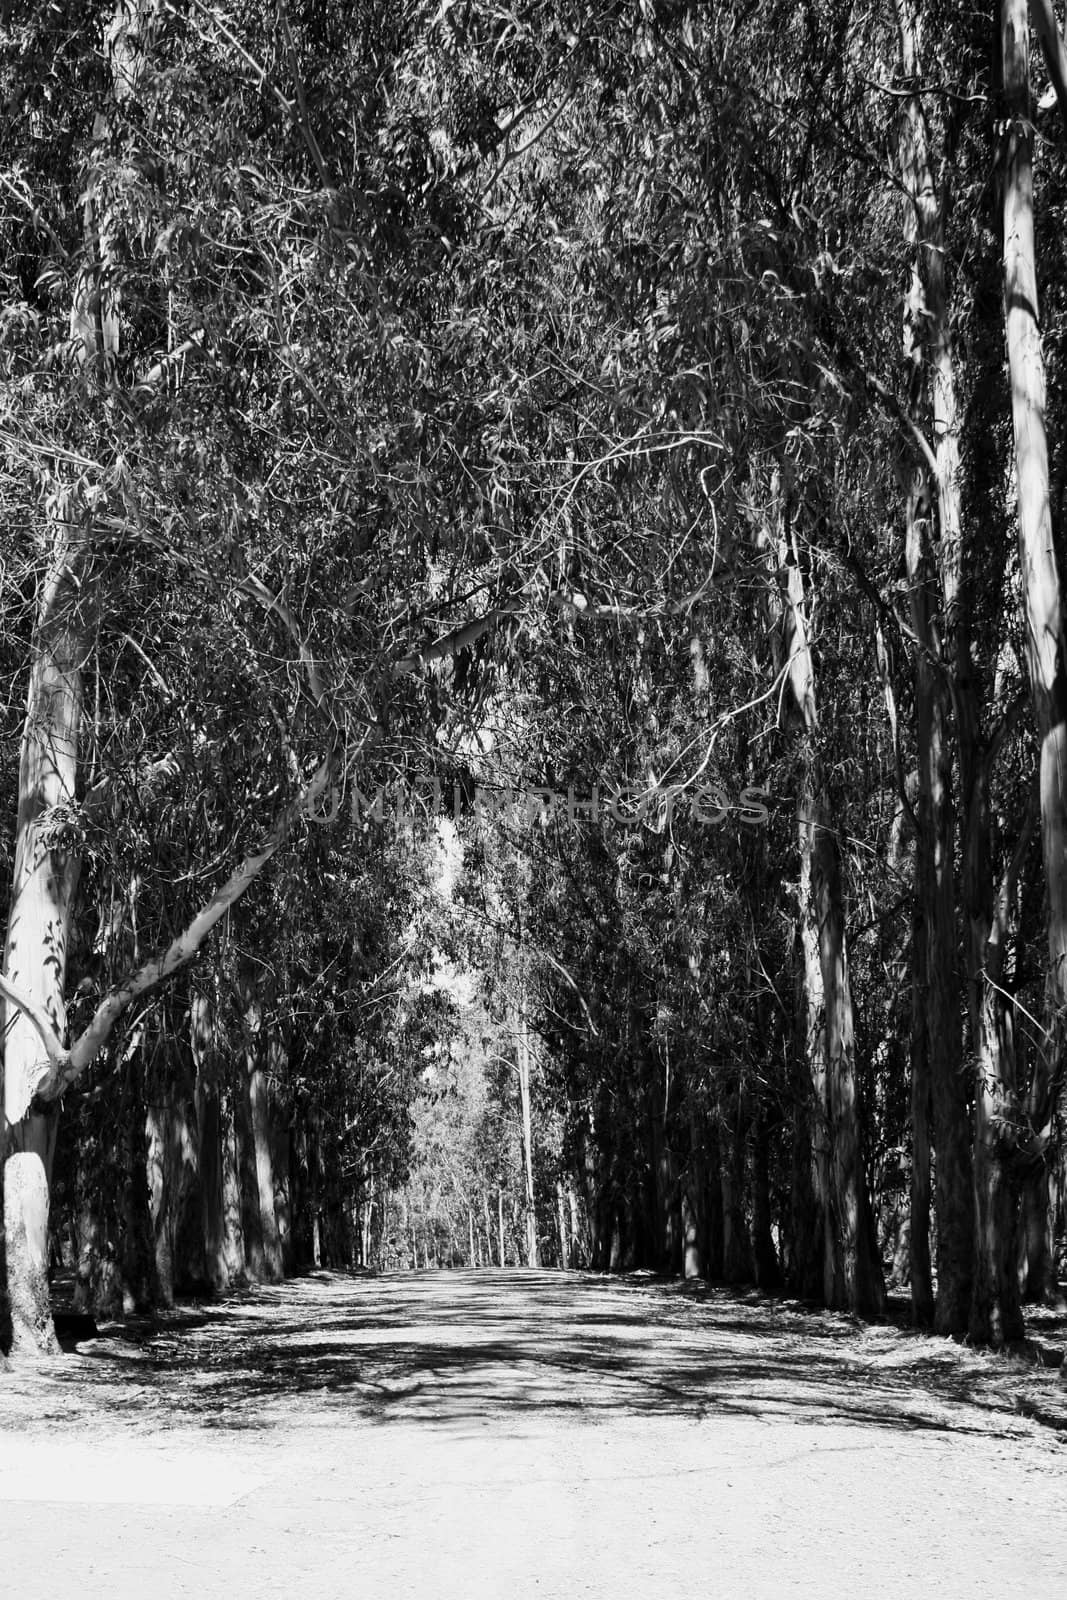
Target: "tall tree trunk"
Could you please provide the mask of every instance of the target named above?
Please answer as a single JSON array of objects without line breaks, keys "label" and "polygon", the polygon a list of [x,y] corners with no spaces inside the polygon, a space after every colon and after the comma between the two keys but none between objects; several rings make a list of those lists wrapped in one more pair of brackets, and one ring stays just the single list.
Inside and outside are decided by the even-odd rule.
[{"label": "tall tree trunk", "polygon": [[816,1212],[819,1270],[819,1291],[826,1306],[840,1304],[843,1279],[836,1238],[832,1184],[832,1154],[824,981],[821,957],[815,887],[815,839],[820,823],[811,779],[810,760],[804,761],[798,797],[799,873],[798,931],[802,957],[802,1008],[805,1021],[805,1051],[810,1075],[809,1136],[811,1155],[811,1192]]},{"label": "tall tree trunk", "polygon": [[[82,673],[87,646],[86,600],[92,589],[92,515],[66,491],[51,511],[48,529],[48,564],[39,596],[20,758],[14,870],[3,967],[4,976],[50,1023],[57,1039],[64,1039],[68,938],[79,869],[76,793],[83,694]],[[5,1304],[0,1304],[0,1347],[8,1341],[16,1354],[47,1355],[57,1351],[50,1309],[47,1276],[49,1195],[57,1113],[35,1104],[35,1094],[47,1064],[40,1034],[22,1010],[7,1004],[4,1021],[4,1128],[0,1130],[0,1155],[4,1159],[3,1216]],[[71,308],[70,329],[91,389],[105,390],[113,384],[119,349],[119,319],[111,219],[98,204],[94,174],[82,198],[87,259]],[[135,92],[144,50],[154,25],[153,6],[136,0],[120,0],[105,31],[111,105],[127,99]],[[94,150],[104,151],[109,129],[104,108],[96,112],[92,136]]]},{"label": "tall tree trunk", "polygon": [[650,1205],[649,1209],[650,1239],[649,1265],[661,1272],[672,1272],[678,1263],[680,1226],[678,1219],[678,1199],[674,1157],[669,1143],[667,1094],[669,1085],[660,1080],[655,1051],[649,1047],[644,1053],[644,1069],[647,1087],[648,1143],[651,1182],[649,1186]]},{"label": "tall tree trunk", "polygon": [[1050,513],[1044,360],[1038,317],[1033,198],[1033,134],[1029,76],[1029,33],[1026,0],[1003,0],[1001,11],[1001,65],[1008,118],[1002,155],[1004,301],[1015,454],[1019,549],[1028,676],[1040,751],[1038,800],[1048,915],[1047,1009],[1051,1028],[1044,1059],[1035,1064],[1032,1081],[1050,1090],[1023,1107],[1016,1078],[1013,1023],[997,980],[1002,967],[1007,914],[1027,827],[995,906],[989,881],[990,817],[988,768],[995,751],[971,762],[967,911],[970,937],[972,1029],[976,1059],[975,1123],[976,1269],[969,1330],[974,1340],[998,1343],[1022,1335],[1023,1321],[1018,1295],[1017,1238],[1020,1157],[1029,1166],[1043,1158],[1051,1130],[1057,1084],[1061,1081],[1067,980],[1067,683],[1061,591]]},{"label": "tall tree trunk", "polygon": [[526,1000],[525,989],[521,988],[519,996],[515,1021],[516,1059],[520,1100],[520,1123],[522,1146],[524,1181],[526,1257],[528,1266],[535,1267],[540,1265],[537,1223],[533,1153],[531,1080],[532,1059],[525,1008]]},{"label": "tall tree trunk", "polygon": [[800,855],[798,933],[802,951],[808,1058],[812,1088],[813,1189],[820,1214],[823,1239],[823,1299],[828,1306],[846,1306],[858,1315],[879,1314],[884,1304],[884,1283],[864,1170],[861,1108],[857,1091],[853,1018],[845,933],[843,890],[835,830],[820,763],[814,670],[808,634],[799,552],[787,533],[787,507],[777,471],[771,481],[773,532],[764,522],[756,536],[775,580],[768,599],[777,660],[789,688],[788,703],[783,695],[782,716],[797,727],[800,750],[797,811],[798,842]]},{"label": "tall tree trunk", "polygon": [[[39,598],[20,757],[15,857],[3,974],[46,1014],[60,1039],[66,1030],[65,985],[70,924],[79,871],[74,814],[83,690],[82,671],[86,642],[82,611],[89,533],[70,498],[59,507],[52,522],[50,563]],[[22,1010],[5,1004],[3,1061],[4,1127],[3,1213],[7,1303],[0,1306],[0,1342],[20,1357],[58,1352],[51,1316],[47,1271],[49,1198],[57,1112],[34,1105],[35,1088],[46,1065],[40,1035]]]},{"label": "tall tree trunk", "polygon": [[[1067,1026],[1067,639],[1050,509],[1044,356],[1038,316],[1033,189],[1033,128],[1029,72],[1028,0],[1001,0],[1001,52],[1004,92],[1008,117],[1002,167],[1005,320],[1011,388],[1018,512],[1018,537],[1027,661],[1032,708],[1040,746],[1039,793],[1041,834],[1048,917],[1047,1010],[1050,1034],[1044,1063],[1034,1066],[1034,1082],[1044,1082],[1045,1092],[1028,1108],[1030,1124],[1024,1154],[1031,1161],[1044,1158],[1064,1072],[1064,1049]],[[1046,9],[1041,30],[1047,53],[1061,41],[1050,36]]]},{"label": "tall tree trunk", "polygon": [[566,1202],[562,1180],[557,1178],[556,1192],[559,1246],[559,1267],[564,1270],[568,1267],[569,1245]]},{"label": "tall tree trunk", "polygon": [[975,1267],[969,1333],[974,1342],[998,1344],[1024,1336],[1024,1323],[1019,1294],[1017,1253],[1019,1190],[1015,1150],[1019,1103],[1016,1083],[1013,1014],[1003,987],[1005,948],[1019,870],[1031,837],[1036,806],[1031,802],[997,895],[991,888],[991,827],[988,774],[995,752],[990,751],[979,765],[974,788],[965,862],[965,902],[970,948],[970,998],[972,1043],[976,1059],[974,1177],[976,1220]]},{"label": "tall tree trunk", "polygon": [[878,1249],[864,1165],[863,1122],[857,1078],[851,991],[845,936],[845,918],[837,833],[826,825],[816,833],[813,878],[825,1002],[825,1030],[835,1218],[834,1258],[842,1265],[842,1303],[858,1315],[881,1315],[885,1299],[883,1268]]},{"label": "tall tree trunk", "polygon": [[[910,409],[917,426],[925,424],[925,395],[929,378],[933,427],[942,619],[938,629],[930,530],[934,496],[926,462],[906,470],[907,526],[905,556],[911,591],[912,625],[916,643],[915,690],[919,793],[917,809],[916,878],[926,951],[913,957],[913,970],[922,972],[926,1040],[912,1051],[914,1064],[929,1071],[935,1157],[938,1277],[934,1321],[938,1332],[960,1335],[967,1328],[973,1282],[974,1240],[971,1155],[958,1000],[956,912],[953,867],[955,831],[949,738],[949,673],[955,673],[953,684],[961,746],[969,741],[977,722],[968,630],[963,612],[958,416],[954,353],[945,281],[944,244],[945,195],[939,198],[933,175],[926,113],[917,93],[902,104],[901,169],[906,196],[905,235],[915,254],[905,313],[905,344],[910,366]],[[920,1323],[928,1317],[929,1268],[922,1217],[916,1215],[928,1186],[923,1142],[927,1097],[923,1081],[912,1082],[914,1149],[912,1239],[913,1314]],[[922,12],[914,0],[898,0],[902,69],[909,86],[922,78]],[[961,779],[966,801],[970,779],[961,748]]]},{"label": "tall tree trunk", "polygon": [[[973,1226],[970,1193],[971,1161],[962,1052],[953,858],[955,831],[951,786],[951,755],[948,738],[949,708],[945,667],[938,663],[938,641],[933,622],[928,553],[931,500],[927,475],[918,468],[908,492],[907,568],[911,584],[913,629],[917,642],[915,693],[919,787],[916,814],[916,897],[920,906],[919,926],[926,950],[913,961],[924,982],[919,1002],[927,1033],[923,1049],[912,1054],[920,1075],[912,1087],[913,1131],[917,1145],[915,1210],[929,1188],[926,1119],[927,1102],[933,1103],[937,1181],[938,1290],[933,1322],[940,1333],[960,1335],[967,1323],[973,1272]],[[914,1252],[920,1277],[913,1280],[913,1309],[917,1322],[927,1318],[928,1267],[923,1269],[923,1219],[913,1217]]]}]

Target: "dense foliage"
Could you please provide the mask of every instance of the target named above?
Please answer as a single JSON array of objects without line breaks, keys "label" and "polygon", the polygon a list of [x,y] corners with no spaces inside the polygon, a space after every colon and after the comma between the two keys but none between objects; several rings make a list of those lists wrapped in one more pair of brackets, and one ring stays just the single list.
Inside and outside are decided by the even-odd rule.
[{"label": "dense foliage", "polygon": [[[139,1305],[311,1265],[544,1262],[681,1271],[781,1287],[877,1315],[887,1286],[910,1287],[916,1320],[996,1342],[1021,1332],[1020,1298],[1052,1295],[1063,1242],[1063,964],[1055,840],[1067,803],[1054,772],[1064,684],[1040,679],[1026,464],[1016,474],[1021,372],[1041,370],[1055,639],[1065,466],[1065,135],[1038,48],[1014,47],[1020,6],[1004,0],[1001,18],[923,3],[496,0],[15,1],[0,28],[0,871],[11,908],[6,954],[8,1263],[26,1260],[25,1156],[46,1169],[52,1271],[72,1271],[85,1303]],[[1039,319],[1005,335],[1006,222],[1033,130]],[[48,1340],[13,1286],[10,1339]]]}]

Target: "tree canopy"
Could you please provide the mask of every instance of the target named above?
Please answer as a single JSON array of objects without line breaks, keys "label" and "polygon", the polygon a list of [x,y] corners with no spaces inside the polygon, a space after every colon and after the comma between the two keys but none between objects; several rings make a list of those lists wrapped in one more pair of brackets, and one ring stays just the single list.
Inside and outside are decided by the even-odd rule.
[{"label": "tree canopy", "polygon": [[12,1349],[50,1346],[49,1274],[73,1274],[83,1303],[141,1305],[315,1264],[549,1261],[755,1281],[873,1316],[905,1289],[917,1323],[996,1344],[1022,1334],[1024,1301],[1054,1295],[1064,1235],[1063,1020],[1067,1003],[1067,699],[1061,593],[1065,341],[1066,51],[1050,5],[1003,0],[995,16],[926,3],[496,0],[77,0],[12,0],[0,30],[0,872],[10,908],[4,962],[6,1333]]}]

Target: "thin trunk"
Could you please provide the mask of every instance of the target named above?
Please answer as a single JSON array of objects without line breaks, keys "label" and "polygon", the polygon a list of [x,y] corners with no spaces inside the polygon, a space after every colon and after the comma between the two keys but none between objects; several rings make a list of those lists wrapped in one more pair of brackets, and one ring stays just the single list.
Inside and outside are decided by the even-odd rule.
[{"label": "thin trunk", "polygon": [[724,1240],[725,1232],[722,1175],[721,1133],[718,1121],[709,1128],[706,1141],[707,1182],[706,1186],[704,1252],[707,1278],[712,1281],[721,1281],[724,1276]]},{"label": "thin trunk", "polygon": [[912,970],[911,1071],[911,1108],[912,1130],[908,1262],[913,1324],[920,1327],[931,1327],[934,1320],[934,1300],[930,1250],[931,1167],[930,1146],[930,1068],[926,1019],[926,937],[920,897],[917,893],[913,901],[911,965]]},{"label": "thin trunk", "polygon": [[562,1181],[557,1178],[556,1189],[557,1213],[559,1244],[559,1253],[558,1264],[561,1269],[567,1269],[569,1251],[566,1204]]},{"label": "thin trunk", "polygon": [[220,1099],[221,1158],[223,1209],[223,1249],[230,1282],[241,1282],[245,1280],[247,1255],[244,1228],[241,1175],[240,1137],[235,1107],[237,1096],[232,1084],[223,1084]]},{"label": "thin trunk", "polygon": [[[970,1176],[956,964],[956,917],[953,860],[955,826],[951,790],[951,758],[948,741],[949,706],[944,669],[936,663],[937,637],[933,622],[928,553],[930,501],[925,473],[909,489],[906,556],[912,596],[912,623],[918,644],[915,693],[919,788],[916,815],[916,896],[925,951],[915,958],[924,983],[920,1004],[926,1032],[925,1048],[912,1054],[919,1075],[912,1083],[913,1130],[917,1137],[916,1185],[913,1190],[913,1210],[918,1210],[929,1187],[925,1104],[932,1091],[935,1109],[938,1185],[938,1293],[935,1315],[938,1332],[959,1334],[966,1323],[973,1261],[969,1196],[957,1187]],[[917,1277],[913,1281],[913,1313],[919,1322],[929,1318],[928,1269],[924,1274],[923,1255],[929,1253],[921,1215],[913,1218]]]},{"label": "thin trunk", "polygon": [[813,876],[825,1001],[825,1028],[831,1134],[835,1222],[834,1255],[842,1268],[842,1304],[859,1316],[880,1315],[885,1303],[883,1268],[878,1249],[864,1166],[863,1125],[857,1077],[850,979],[845,936],[845,915],[837,832],[825,825],[816,833]]},{"label": "thin trunk", "polygon": [[690,1105],[689,1130],[690,1153],[688,1169],[683,1179],[681,1196],[683,1241],[683,1272],[686,1279],[704,1278],[706,1267],[705,1244],[706,1225],[705,1208],[707,1177],[696,1110]]},{"label": "thin trunk", "polygon": [[296,1242],[294,1232],[293,1176],[292,1167],[292,1131],[289,1124],[291,1112],[288,1105],[284,1102],[281,1110],[272,1122],[272,1136],[274,1187],[274,1206],[283,1276],[293,1272],[296,1262]]},{"label": "thin trunk", "polygon": [[326,1262],[329,1246],[327,1211],[327,1199],[323,1187],[323,1166],[320,1143],[318,1114],[309,1107],[305,1110],[306,1122],[307,1176],[307,1198],[309,1214],[311,1219],[311,1240],[312,1264],[316,1270],[322,1269]]},{"label": "thin trunk", "polygon": [[506,1255],[504,1209],[504,1193],[503,1188],[498,1188],[498,1225],[499,1263],[501,1268],[506,1267]]},{"label": "thin trunk", "polygon": [[752,1247],[744,1201],[744,1187],[746,1164],[746,1130],[740,1107],[736,1106],[731,1117],[733,1128],[729,1131],[725,1125],[720,1131],[723,1238],[723,1277],[727,1283],[749,1283],[753,1281]]},{"label": "thin trunk", "polygon": [[258,1283],[265,1278],[263,1236],[256,1166],[248,1065],[246,1052],[237,1050],[230,1068],[231,1079],[226,1098],[233,1122],[233,1150],[236,1176],[239,1225],[242,1247],[242,1260],[237,1274]]},{"label": "thin trunk", "polygon": [[486,1261],[489,1266],[493,1266],[492,1245],[492,1229],[489,1199],[487,1190],[483,1189],[482,1194],[482,1203],[483,1219],[486,1243]]},{"label": "thin trunk", "polygon": [[525,991],[520,994],[516,1020],[516,1054],[520,1099],[521,1129],[525,1187],[525,1229],[527,1265],[533,1267],[540,1265],[535,1196],[532,1138],[531,1073],[532,1056],[525,1012]]},{"label": "thin trunk", "polygon": [[808,764],[805,760],[799,792],[797,816],[800,856],[798,926],[802,954],[803,1010],[805,1021],[805,1051],[809,1072],[811,1093],[807,1103],[810,1111],[809,1138],[811,1154],[811,1195],[815,1206],[819,1291],[825,1304],[831,1307],[840,1303],[841,1270],[837,1252],[833,1216],[831,1127],[827,1062],[826,1011],[814,884],[815,839],[819,823]]},{"label": "thin trunk", "polygon": [[793,1100],[790,1201],[788,1216],[787,1278],[794,1293],[807,1300],[817,1300],[821,1297],[823,1233],[822,1212],[816,1193],[814,1180],[815,1166],[812,1137],[811,1078],[807,1063],[806,1037],[809,1024],[803,1013],[807,989],[802,975],[798,975],[797,986],[799,993],[796,1011],[796,1029],[799,1039],[792,1051],[790,1062],[790,1085]]},{"label": "thin trunk", "polygon": [[584,1226],[580,1215],[579,1200],[574,1185],[569,1183],[567,1192],[570,1220],[570,1255],[567,1265],[575,1269],[588,1261],[588,1252],[586,1247]]},{"label": "thin trunk", "polygon": [[282,1256],[276,1208],[271,1134],[270,1101],[266,1063],[277,1071],[284,1058],[284,1046],[275,1038],[264,1041],[262,1034],[262,1013],[260,1001],[252,990],[251,980],[246,978],[242,987],[245,1035],[245,1067],[246,1129],[251,1148],[254,1191],[252,1202],[256,1225],[253,1231],[257,1252],[254,1275],[261,1280],[276,1282],[283,1276]]},{"label": "thin trunk", "polygon": [[797,940],[800,950],[800,1013],[804,1020],[804,1049],[810,1085],[808,1134],[811,1153],[811,1195],[817,1215],[821,1295],[827,1306],[841,1303],[843,1277],[834,1222],[832,1136],[825,986],[816,898],[816,849],[818,834],[827,825],[820,799],[815,743],[817,728],[814,675],[803,603],[803,584],[795,550],[791,549],[786,533],[783,498],[778,472],[773,473],[770,490],[773,526],[761,525],[756,536],[773,580],[767,598],[776,668],[785,675],[790,695],[782,701],[782,722],[796,727],[799,747],[796,815],[799,858]]},{"label": "thin trunk", "polygon": [[1014,1159],[1018,1101],[1016,1080],[1013,1011],[1003,988],[1005,948],[1009,921],[1013,913],[1018,874],[1031,837],[1037,807],[1032,800],[996,897],[991,888],[990,846],[991,826],[987,760],[981,764],[974,790],[967,842],[965,893],[970,950],[971,1032],[976,1061],[974,1176],[976,1231],[975,1268],[969,1331],[974,1342],[1000,1344],[1024,1336],[1024,1323],[1019,1293],[1017,1256],[1019,1189]]},{"label": "thin trunk", "polygon": [[200,1144],[202,1213],[205,1267],[208,1283],[217,1294],[225,1293],[231,1282],[225,1246],[223,1163],[223,1125],[218,1081],[213,1007],[207,995],[193,991],[190,998],[190,1046],[196,1073],[196,1102]]},{"label": "thin trunk", "polygon": [[363,1208],[361,1232],[361,1265],[368,1269],[371,1261],[373,1220],[374,1207],[373,1190],[368,1187],[368,1194]]},{"label": "thin trunk", "polygon": [[579,1158],[578,1173],[588,1225],[589,1247],[589,1263],[593,1271],[603,1270],[606,1247],[604,1239],[604,1183],[602,1179],[603,1158],[598,1153],[595,1137],[596,1124],[591,1106],[579,1122]]},{"label": "thin trunk", "polygon": [[756,1284],[763,1291],[773,1293],[781,1288],[781,1271],[772,1233],[770,1185],[770,1130],[765,1112],[760,1112],[755,1120],[752,1159],[753,1218],[752,1223],[753,1248]]}]

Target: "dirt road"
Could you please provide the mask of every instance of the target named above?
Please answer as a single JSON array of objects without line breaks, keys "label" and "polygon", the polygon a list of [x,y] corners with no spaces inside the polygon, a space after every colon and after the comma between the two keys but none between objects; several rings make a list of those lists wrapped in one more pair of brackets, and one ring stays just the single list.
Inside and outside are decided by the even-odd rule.
[{"label": "dirt road", "polygon": [[1067,1594],[1067,1388],[1052,1374],[887,1327],[868,1329],[758,1299],[640,1279],[489,1271],[364,1278],[323,1274],[180,1315],[153,1334],[84,1343],[54,1371],[0,1373],[0,1569],[11,1597],[308,1597],[653,1597],[938,1596]]}]

